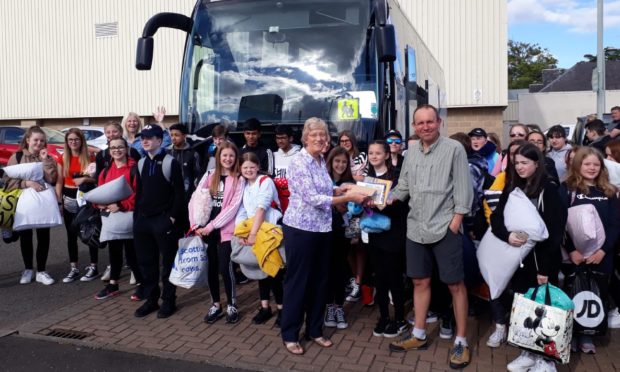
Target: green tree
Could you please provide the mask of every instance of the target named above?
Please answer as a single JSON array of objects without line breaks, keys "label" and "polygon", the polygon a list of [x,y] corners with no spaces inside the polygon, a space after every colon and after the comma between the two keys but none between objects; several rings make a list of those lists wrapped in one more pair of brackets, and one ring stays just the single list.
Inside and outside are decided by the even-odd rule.
[{"label": "green tree", "polygon": [[[605,47],[604,50],[605,60],[610,61],[616,61],[620,60],[620,49],[611,47]],[[589,62],[596,62],[597,60],[597,55],[587,54],[585,55],[584,56],[585,60]]]},{"label": "green tree", "polygon": [[542,70],[557,67],[557,61],[546,48],[542,48],[537,44],[532,44],[510,40],[508,42],[508,81],[509,89],[519,89],[528,88],[530,84],[542,82]]}]

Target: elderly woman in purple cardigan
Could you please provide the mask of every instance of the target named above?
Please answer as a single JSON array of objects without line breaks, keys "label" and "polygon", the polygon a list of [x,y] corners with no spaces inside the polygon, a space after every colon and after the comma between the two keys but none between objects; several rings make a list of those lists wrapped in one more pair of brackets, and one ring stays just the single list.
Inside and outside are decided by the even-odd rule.
[{"label": "elderly woman in purple cardigan", "polygon": [[293,158],[289,167],[288,175],[290,195],[289,204],[283,219],[284,240],[287,262],[287,271],[284,282],[284,298],[281,328],[282,339],[288,352],[299,355],[305,352],[299,341],[299,334],[305,318],[306,328],[306,337],[323,347],[330,347],[334,344],[322,335],[322,319],[326,301],[328,268],[330,260],[332,216],[331,205],[352,202],[361,203],[365,202],[365,195],[351,191],[347,186],[334,189],[322,152],[329,137],[327,125],[322,119],[312,117],[306,121],[302,133],[302,141],[304,148]]}]

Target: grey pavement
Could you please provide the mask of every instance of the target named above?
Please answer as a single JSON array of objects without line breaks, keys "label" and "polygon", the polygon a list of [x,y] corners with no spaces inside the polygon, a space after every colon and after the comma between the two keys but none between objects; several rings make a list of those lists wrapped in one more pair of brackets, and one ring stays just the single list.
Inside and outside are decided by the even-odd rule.
[{"label": "grey pavement", "polygon": [[151,356],[99,349],[92,349],[88,347],[63,344],[14,336],[0,337],[0,371],[14,372],[21,371],[33,372],[38,371],[90,371],[94,372],[105,371],[149,371],[158,372],[197,371],[228,372],[232,369],[193,362],[164,359]]}]

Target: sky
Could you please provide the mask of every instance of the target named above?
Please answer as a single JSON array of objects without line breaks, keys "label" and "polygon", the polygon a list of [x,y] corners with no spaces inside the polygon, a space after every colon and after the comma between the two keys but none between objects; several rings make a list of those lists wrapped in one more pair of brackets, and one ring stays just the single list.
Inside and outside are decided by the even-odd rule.
[{"label": "sky", "polygon": [[[511,40],[533,44],[537,44],[546,49],[558,60],[558,67],[568,68],[580,61],[584,61],[583,54],[596,54],[597,42],[597,0],[508,0],[508,18],[509,26],[508,35]],[[616,48],[620,48],[620,0],[604,0],[604,47],[610,46]]]}]

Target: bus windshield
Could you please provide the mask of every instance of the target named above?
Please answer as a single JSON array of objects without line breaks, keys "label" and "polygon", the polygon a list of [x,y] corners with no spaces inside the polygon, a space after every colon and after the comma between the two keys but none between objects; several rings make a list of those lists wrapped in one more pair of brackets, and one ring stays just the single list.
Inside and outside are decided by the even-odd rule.
[{"label": "bus windshield", "polygon": [[333,121],[347,114],[356,120],[368,119],[376,121],[377,105],[376,58],[370,33],[370,2],[366,0],[345,0],[229,1],[201,1],[194,12],[194,26],[187,42],[181,86],[181,120],[189,125],[192,133],[209,124],[222,123],[234,127],[248,118],[255,117],[266,123],[300,124],[313,115]]}]

